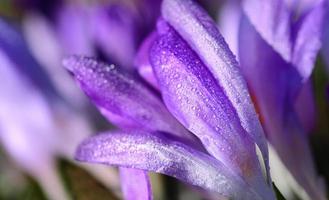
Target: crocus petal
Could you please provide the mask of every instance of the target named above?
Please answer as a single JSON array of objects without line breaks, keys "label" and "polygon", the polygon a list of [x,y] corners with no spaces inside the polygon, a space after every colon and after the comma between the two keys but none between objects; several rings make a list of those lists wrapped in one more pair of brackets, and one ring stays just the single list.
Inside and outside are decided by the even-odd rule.
[{"label": "crocus petal", "polygon": [[241,8],[239,0],[233,0],[229,1],[226,1],[224,5],[222,6],[218,17],[219,25],[219,29],[221,32],[230,49],[237,58],[238,58],[238,37],[239,29],[241,14]]},{"label": "crocus petal", "polygon": [[[261,37],[250,23],[247,18],[244,18],[241,28],[240,37],[240,59],[241,67],[248,82],[252,93],[254,96],[255,102],[258,106],[263,119],[263,123],[269,140],[276,149],[281,158],[285,164],[297,181],[309,194],[314,199],[322,199],[321,192],[316,191],[317,179],[313,164],[312,157],[306,140],[306,136],[300,126],[294,110],[294,102],[289,96],[295,85],[299,83],[299,73],[277,53]],[[250,51],[243,51],[248,48]]]},{"label": "crocus petal", "polygon": [[[268,151],[265,137],[257,116],[248,93],[246,84],[240,72],[239,67],[235,58],[217,29],[216,25],[203,9],[190,0],[164,0],[162,6],[162,13],[164,18],[182,37],[197,54],[214,76],[217,81],[236,111],[243,127],[252,138],[261,150],[267,171],[269,174],[268,163]],[[271,182],[268,174],[268,182]]]},{"label": "crocus petal", "polygon": [[208,152],[241,175],[258,187],[265,193],[267,187],[263,178],[255,150],[255,145],[253,141],[243,128],[233,106],[212,74],[188,45],[172,28],[163,22],[159,27],[160,36],[152,48],[150,58],[160,86],[164,101],[171,112],[182,124],[197,136],[201,140]]},{"label": "crocus petal", "polygon": [[250,187],[246,184],[237,176],[233,174],[231,170],[226,167],[222,163],[206,154],[197,151],[182,143],[178,142],[174,139],[158,134],[149,134],[141,132],[115,132],[113,133],[101,134],[85,140],[80,146],[76,154],[76,159],[80,161],[113,165],[123,167],[139,169],[161,173],[174,177],[186,183],[219,193],[220,195],[234,199],[262,199],[250,190]]},{"label": "crocus petal", "polygon": [[152,200],[152,194],[149,177],[148,178],[147,172],[140,170],[139,170],[128,168],[121,167],[119,170],[120,170],[120,176],[122,188],[123,195],[125,200]]},{"label": "crocus petal", "polygon": [[251,23],[266,42],[272,46],[284,59],[284,60],[288,62],[291,60],[292,56],[291,28],[291,14],[288,8],[283,0],[265,0],[267,1],[259,0],[243,0],[243,8],[245,13],[249,19]]},{"label": "crocus petal", "polygon": [[133,63],[133,59],[135,54],[137,42],[136,34],[137,34],[135,19],[132,10],[119,4],[119,5],[114,4],[107,6],[97,7],[93,9],[91,15],[91,19],[92,31],[93,37],[97,45],[101,47],[108,59],[116,64],[124,67],[130,70]]},{"label": "crocus petal", "polygon": [[91,56],[94,55],[94,50],[92,44],[91,33],[88,27],[87,9],[81,4],[77,3],[75,4],[71,4],[63,5],[58,11],[56,18],[56,25],[58,36],[59,34],[60,43],[63,47],[64,52],[65,55],[78,54],[82,54]]},{"label": "crocus petal", "polygon": [[156,32],[152,32],[144,41],[141,45],[136,56],[135,61],[135,65],[137,68],[140,75],[149,83],[155,88],[159,88],[150,62],[149,56],[149,52],[151,47],[157,36],[157,34]]},{"label": "crocus petal", "polygon": [[296,67],[304,81],[308,80],[312,72],[314,67],[314,63],[318,52],[321,46],[322,35],[323,31],[323,27],[325,18],[324,18],[326,10],[325,7],[325,1],[322,1],[317,5],[303,18],[300,26],[298,30],[295,42],[293,51],[292,64]]},{"label": "crocus petal", "polygon": [[[245,16],[242,20],[240,29],[239,50],[241,68],[250,88],[251,94],[256,98],[253,98],[257,106],[260,110],[265,124],[269,123],[274,124],[280,122],[272,122],[273,120],[282,121],[282,117],[284,117],[284,111],[287,102],[294,102],[294,98],[290,97],[297,86],[300,86],[299,76],[298,72],[276,52],[271,47],[266,41],[262,39],[260,35],[256,32],[255,28],[251,25]],[[249,49],[249,51],[245,51],[245,49]]]},{"label": "crocus petal", "polygon": [[163,104],[160,99],[135,76],[113,65],[107,65],[90,58],[81,56],[71,56],[64,61],[64,65],[69,71],[73,73],[75,77],[82,89],[90,98],[100,110],[108,120],[123,128],[136,128],[150,130],[158,130],[172,132],[185,138],[194,139],[192,135],[186,131],[168,111]]},{"label": "crocus petal", "polygon": [[271,131],[275,131],[276,135],[274,133],[271,141],[277,151],[279,155],[298,183],[303,187],[307,194],[309,199],[316,199],[323,200],[327,199],[326,196],[325,187],[322,181],[322,178],[317,175],[315,168],[313,159],[309,145],[307,139],[307,135],[303,131],[299,125],[297,117],[291,112],[286,114],[285,125],[282,129],[274,129]]},{"label": "crocus petal", "polygon": [[316,119],[316,110],[315,99],[314,99],[312,83],[310,81],[306,83],[305,83],[301,89],[301,90],[298,97],[297,98],[294,106],[297,113],[297,115],[302,126],[306,133],[311,133],[311,132],[315,125]]}]

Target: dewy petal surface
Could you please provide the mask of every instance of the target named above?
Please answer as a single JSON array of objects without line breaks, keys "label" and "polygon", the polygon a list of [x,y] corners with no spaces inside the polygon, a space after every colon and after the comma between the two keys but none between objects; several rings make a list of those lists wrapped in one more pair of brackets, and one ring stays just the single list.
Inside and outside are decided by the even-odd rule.
[{"label": "dewy petal surface", "polygon": [[119,167],[121,186],[122,192],[125,200],[152,200],[152,194],[150,182],[146,171],[139,170],[128,168],[121,167],[120,169]]},{"label": "dewy petal surface", "polygon": [[264,192],[265,197],[268,188],[262,175],[259,163],[256,155],[254,142],[242,127],[237,114],[231,103],[216,80],[211,73],[189,46],[165,21],[159,27],[160,35],[151,50],[151,60],[162,94],[164,100],[168,108],[171,112],[180,122],[200,139],[209,153],[240,175],[257,188],[260,193]]},{"label": "dewy petal surface", "polygon": [[262,199],[251,191],[249,186],[242,181],[239,177],[233,174],[231,170],[224,166],[222,163],[206,154],[199,152],[182,143],[178,142],[170,137],[159,134],[149,134],[141,132],[117,132],[113,133],[101,134],[90,138],[84,141],[79,147],[76,155],[76,159],[87,162],[106,164],[157,172],[172,176],[186,183],[219,193],[220,195],[238,200],[241,199]]},{"label": "dewy petal surface", "polygon": [[83,90],[90,98],[100,110],[110,121],[123,128],[135,128],[147,130],[159,130],[173,133],[191,140],[195,139],[168,111],[158,96],[157,96],[148,88],[141,81],[139,78],[113,65],[108,65],[87,57],[79,56],[71,56],[64,61],[64,66],[73,74]]},{"label": "dewy petal surface", "polygon": [[260,149],[265,162],[266,169],[268,177],[268,183],[270,183],[268,163],[268,152],[266,140],[261,126],[255,111],[248,92],[246,84],[241,74],[237,61],[225,42],[218,30],[216,25],[203,9],[190,0],[164,0],[162,6],[162,13],[164,18],[182,37],[198,55],[214,76],[216,79],[236,111],[243,127],[246,131],[253,139]]}]

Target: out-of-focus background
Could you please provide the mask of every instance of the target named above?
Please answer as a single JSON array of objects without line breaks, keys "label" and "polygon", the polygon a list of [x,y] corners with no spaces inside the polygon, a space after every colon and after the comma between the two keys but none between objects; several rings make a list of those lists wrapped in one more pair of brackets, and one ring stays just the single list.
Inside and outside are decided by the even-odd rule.
[{"label": "out-of-focus background", "polygon": [[[0,121],[0,175],[0,199],[9,200],[37,200],[48,199],[49,192],[65,189],[63,194],[75,199],[120,199],[120,191],[115,168],[105,167],[98,168],[93,166],[75,162],[73,158],[74,149],[81,140],[95,133],[112,128],[110,124],[101,116],[71,79],[69,75],[61,65],[61,61],[64,56],[75,53],[91,55],[108,62],[125,66],[133,65],[133,58],[144,37],[154,28],[156,19],[159,14],[159,0],[90,1],[74,0],[0,0],[0,17],[6,20],[19,33],[9,33],[15,37],[23,39],[25,45],[19,46],[10,59],[23,59],[23,65],[37,67],[29,69],[31,80],[26,81],[24,75],[13,72],[14,79],[6,78],[7,74],[0,75],[0,84],[6,87],[0,87],[0,107],[3,111]],[[309,137],[316,164],[318,171],[329,184],[329,67],[326,67],[323,57],[319,54],[312,77],[317,112],[316,125]],[[200,194],[172,178],[160,175],[151,174],[155,199],[201,199]],[[220,13],[221,1],[199,1],[216,21]],[[20,100],[4,103],[5,94],[18,95]],[[16,129],[21,132],[13,137],[6,136],[6,131]],[[45,86],[49,83],[50,87],[54,87],[54,94],[49,94],[40,84]],[[23,90],[12,91],[9,87],[15,84]],[[13,150],[22,144],[27,146],[18,150]],[[25,123],[36,123],[32,128]],[[55,199],[64,197],[51,194]],[[36,86],[29,83],[34,81],[38,82]],[[2,66],[0,61],[0,73],[3,73]],[[113,34],[113,38],[109,37],[109,33]],[[33,104],[40,100],[41,104]],[[109,42],[104,47],[104,41]],[[34,69],[41,70],[40,72],[33,71]],[[49,165],[42,166],[47,161]],[[11,91],[3,92],[6,88]],[[12,81],[14,84],[5,84]],[[56,181],[63,185],[58,186]],[[59,176],[57,180],[53,176]],[[0,28],[6,27],[1,24]],[[50,181],[53,177],[55,182]]]}]

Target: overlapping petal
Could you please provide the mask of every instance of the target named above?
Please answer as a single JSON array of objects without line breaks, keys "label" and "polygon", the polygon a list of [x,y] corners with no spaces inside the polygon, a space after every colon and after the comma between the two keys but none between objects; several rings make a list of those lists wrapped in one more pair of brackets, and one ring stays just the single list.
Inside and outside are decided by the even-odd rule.
[{"label": "overlapping petal", "polygon": [[155,88],[159,88],[158,84],[153,71],[150,61],[149,55],[150,49],[153,43],[157,37],[157,33],[156,32],[152,32],[143,42],[140,47],[136,56],[135,61],[134,63],[137,68],[140,75],[150,84]]},{"label": "overlapping petal", "polygon": [[90,98],[100,110],[108,120],[123,128],[135,129],[158,130],[171,132],[189,140],[194,140],[194,137],[181,126],[174,117],[172,117],[158,96],[142,82],[139,78],[134,75],[129,73],[122,69],[113,65],[107,65],[90,58],[81,56],[71,56],[64,61],[64,65],[69,71],[73,73],[75,77],[82,89]]},{"label": "overlapping petal", "polygon": [[267,187],[263,178],[255,150],[255,145],[252,139],[243,128],[236,112],[234,108],[221,87],[211,73],[189,46],[171,27],[163,21],[159,26],[160,35],[151,50],[150,56],[152,65],[160,86],[163,98],[168,108],[177,119],[200,139],[209,153],[252,183],[255,187],[259,187],[259,192],[264,192],[266,197]]},{"label": "overlapping petal", "polygon": [[267,1],[251,0],[243,0],[243,8],[246,15],[259,34],[283,59],[297,69],[304,83],[309,79],[313,69],[316,56],[321,46],[321,41],[323,29],[323,23],[325,15],[325,7],[326,1],[322,0],[314,1],[302,1],[298,3],[290,4],[292,3],[282,0],[271,0]]},{"label": "overlapping petal", "polygon": [[184,182],[212,191],[216,192],[225,197],[236,199],[263,199],[255,193],[250,188],[240,177],[233,174],[231,170],[217,160],[203,153],[197,151],[167,136],[160,134],[150,134],[142,132],[135,132],[115,132],[97,135],[84,141],[80,146],[75,157],[81,161],[106,164],[157,172],[172,176]]},{"label": "overlapping petal", "polygon": [[162,6],[162,13],[164,18],[182,37],[197,54],[214,76],[220,85],[236,111],[243,127],[246,131],[253,139],[260,149],[264,158],[267,171],[268,173],[268,153],[266,141],[263,131],[256,114],[249,95],[246,84],[241,74],[239,67],[235,58],[217,29],[216,25],[203,9],[190,0],[185,1],[181,0],[164,0]]},{"label": "overlapping petal", "polygon": [[121,187],[123,195],[125,200],[152,200],[152,193],[149,179],[147,173],[147,172],[130,168],[126,168],[122,167],[118,170],[120,170],[120,175]]},{"label": "overlapping petal", "polygon": [[260,0],[243,0],[243,8],[251,23],[268,44],[272,46],[282,57],[285,61],[289,62],[292,57],[292,45],[293,47],[291,36],[292,36],[291,29],[291,14],[284,0],[268,0],[264,1]]},{"label": "overlapping petal", "polygon": [[297,30],[297,35],[294,42],[294,46],[292,58],[292,64],[296,67],[300,74],[304,82],[308,80],[313,70],[317,54],[321,47],[321,43],[325,17],[326,9],[325,5],[326,1],[322,0],[317,4],[313,5],[314,7],[301,19],[301,23]]},{"label": "overlapping petal", "polygon": [[56,30],[60,40],[60,43],[63,47],[64,53],[65,55],[78,54],[82,54],[90,56],[94,55],[94,48],[92,42],[92,34],[89,26],[88,15],[89,14],[86,6],[81,3],[70,3],[72,4],[63,5],[58,10],[56,14],[55,25],[56,23]]},{"label": "overlapping petal", "polygon": [[131,9],[123,5],[119,4],[112,4],[105,6],[99,6],[94,8],[90,14],[90,20],[92,31],[93,37],[96,43],[104,52],[108,59],[112,62],[128,69],[132,67],[133,61],[137,47],[137,41],[138,37],[136,21],[136,17]]},{"label": "overlapping petal", "polygon": [[242,14],[241,10],[240,1],[238,0],[234,0],[230,1],[226,1],[224,5],[221,8],[219,13],[218,20],[219,29],[225,40],[227,42],[230,49],[237,58],[238,59],[239,58],[238,53],[238,39],[240,20]]},{"label": "overlapping petal", "polygon": [[316,109],[315,98],[313,92],[313,85],[310,79],[310,81],[305,83],[300,91],[299,95],[296,100],[294,106],[296,113],[301,124],[306,133],[311,133],[316,123]]},{"label": "overlapping petal", "polygon": [[[275,146],[276,150],[285,164],[297,180],[307,191],[311,198],[318,199],[323,199],[323,193],[315,188],[318,182],[313,163],[312,157],[306,140],[306,136],[303,131],[295,113],[294,106],[295,100],[291,95],[300,82],[300,77],[298,72],[276,52],[273,49],[257,32],[245,17],[241,25],[240,42],[240,58],[241,68],[249,84],[251,92],[255,97],[255,101],[262,115],[264,125],[269,140]],[[246,48],[250,49],[250,51],[242,51]]]}]

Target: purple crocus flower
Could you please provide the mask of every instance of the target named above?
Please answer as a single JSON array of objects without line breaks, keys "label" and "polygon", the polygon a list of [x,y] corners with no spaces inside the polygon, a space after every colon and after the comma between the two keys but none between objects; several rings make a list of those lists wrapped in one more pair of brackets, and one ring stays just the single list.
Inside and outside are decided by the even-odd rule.
[{"label": "purple crocus flower", "polygon": [[[76,154],[76,158],[81,161],[119,166],[121,170],[126,199],[151,199],[150,189],[146,174],[141,170],[158,172],[172,176],[182,181],[215,193],[220,197],[238,199],[275,199],[271,186],[271,181],[268,164],[268,152],[266,140],[238,65],[235,59],[213,21],[202,8],[190,0],[163,0],[161,13],[162,17],[157,24],[157,31],[153,33],[139,53],[144,60],[143,67],[152,67],[157,81],[154,85],[162,95],[163,103],[157,92],[147,85],[135,74],[120,67],[99,62],[91,58],[82,56],[72,56],[66,59],[63,64],[74,76],[81,88],[108,120],[117,125],[121,129],[114,131],[109,131],[86,140],[81,144]],[[125,182],[128,173],[133,177],[137,177],[140,183]],[[256,146],[261,150],[261,163],[256,154]],[[262,172],[261,165],[265,166],[266,176]],[[136,194],[133,198],[128,194]],[[125,168],[132,168],[128,172]]]},{"label": "purple crocus flower", "polygon": [[316,173],[306,133],[311,130],[314,120],[314,105],[311,86],[309,79],[311,75],[315,59],[321,44],[322,31],[325,12],[326,1],[302,2],[295,4],[279,0],[262,1],[254,0],[245,0],[242,4],[243,14],[239,36],[239,59],[243,73],[247,80],[248,85],[254,97],[255,103],[259,109],[268,138],[283,162],[299,185],[306,191],[306,199],[326,199],[324,187],[322,180]]}]

